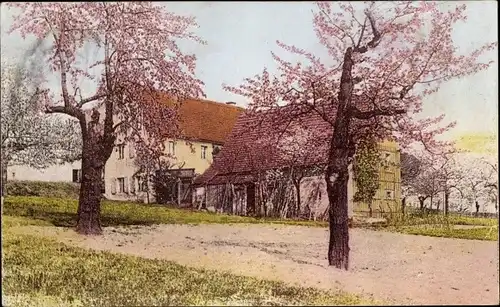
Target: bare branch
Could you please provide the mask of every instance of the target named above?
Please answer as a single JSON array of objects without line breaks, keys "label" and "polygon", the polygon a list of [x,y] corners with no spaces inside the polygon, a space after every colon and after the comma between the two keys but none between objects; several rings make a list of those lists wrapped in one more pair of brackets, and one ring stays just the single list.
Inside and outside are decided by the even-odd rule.
[{"label": "bare branch", "polygon": [[81,99],[79,103],[78,102],[77,107],[81,108],[84,104],[92,102],[107,97],[107,94],[99,94],[92,96],[85,99]]},{"label": "bare branch", "polygon": [[366,28],[366,23],[367,19],[365,16],[364,24],[363,22],[362,28],[359,39],[358,38],[358,42],[355,47],[356,48],[360,48],[360,46],[362,41],[363,35],[364,37],[364,32]]},{"label": "bare branch", "polygon": [[[375,20],[373,16],[370,11],[365,11],[366,18],[369,20],[372,31],[373,36],[371,40],[368,42],[366,46],[361,47],[360,45],[363,34],[364,34],[365,26],[363,26],[361,35],[359,39],[358,44],[353,43],[354,48],[354,52],[362,53],[366,53],[368,50],[368,48],[373,48],[377,47],[381,40],[382,35],[381,34],[378,30],[376,26]],[[366,24],[366,20],[365,18],[365,22]]]},{"label": "bare branch", "polygon": [[371,48],[375,48],[379,43],[381,38],[381,34],[380,33],[377,29],[375,22],[375,20],[371,12],[367,11],[365,13],[370,22],[371,30],[372,28],[373,37],[371,41],[369,42],[368,42],[367,46]]},{"label": "bare branch", "polygon": [[370,111],[361,111],[357,108],[355,106],[351,106],[350,111],[350,115],[354,118],[364,120],[370,119],[374,117],[381,116],[392,116],[400,114],[405,114],[406,110],[402,109],[386,110],[379,109],[375,109]]}]

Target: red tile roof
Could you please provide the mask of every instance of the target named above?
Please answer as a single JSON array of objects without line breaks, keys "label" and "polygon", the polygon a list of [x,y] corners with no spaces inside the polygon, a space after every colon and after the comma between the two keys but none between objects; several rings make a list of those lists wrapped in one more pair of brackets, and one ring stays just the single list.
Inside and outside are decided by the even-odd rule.
[{"label": "red tile roof", "polygon": [[298,110],[291,112],[290,108],[283,107],[272,111],[256,113],[244,112],[238,119],[223,148],[215,158],[209,169],[195,179],[195,185],[206,185],[220,184],[228,182],[239,183],[254,181],[257,172],[285,167],[290,164],[278,150],[277,143],[290,128],[299,127],[311,132],[314,136],[314,142],[303,144],[306,148],[297,163],[303,165],[324,164],[327,159],[327,145],[330,138],[332,129],[331,125],[315,112],[302,112]]},{"label": "red tile roof", "polygon": [[179,110],[179,121],[181,130],[181,134],[184,138],[195,141],[203,141],[220,144],[223,144],[229,135],[239,116],[245,109],[232,105],[207,100],[189,99],[182,103]]}]

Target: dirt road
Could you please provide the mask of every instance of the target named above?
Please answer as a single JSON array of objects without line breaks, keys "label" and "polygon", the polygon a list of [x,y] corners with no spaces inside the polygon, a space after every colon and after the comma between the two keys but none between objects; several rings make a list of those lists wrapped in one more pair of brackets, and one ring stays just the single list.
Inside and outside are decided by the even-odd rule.
[{"label": "dirt road", "polygon": [[326,266],[327,229],[292,226],[270,225],[163,225],[151,227],[123,228],[106,228],[103,237],[84,238],[77,235],[71,230],[59,228],[37,227],[36,232],[57,237],[64,242],[83,247],[135,255],[143,257],[168,259],[187,266],[230,271],[237,274],[284,281],[292,284],[329,289],[340,289],[373,297],[397,304],[495,304],[499,303],[498,242],[437,238],[355,229],[351,229],[351,269],[347,272]]}]

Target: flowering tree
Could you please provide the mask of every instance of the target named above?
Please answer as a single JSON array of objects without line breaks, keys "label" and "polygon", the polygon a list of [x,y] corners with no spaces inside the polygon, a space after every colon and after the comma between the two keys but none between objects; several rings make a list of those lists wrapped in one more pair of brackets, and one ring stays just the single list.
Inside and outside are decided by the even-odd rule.
[{"label": "flowering tree", "polygon": [[[60,84],[58,90],[45,88],[40,103],[44,105],[46,113],[62,113],[77,119],[80,125],[83,144],[82,149],[82,180],[79,201],[77,231],[84,234],[101,234],[100,215],[101,173],[118,137],[125,141],[138,138],[144,135],[153,137],[159,143],[175,131],[176,110],[175,105],[187,96],[196,97],[202,95],[202,82],[194,77],[196,59],[194,55],[184,54],[176,43],[180,39],[204,43],[188,29],[196,25],[193,18],[179,16],[166,11],[164,7],[150,2],[103,2],[47,3],[34,2],[30,3],[9,3],[10,7],[17,8],[20,12],[15,18],[10,31],[18,31],[24,38],[31,35],[50,43],[50,49],[44,61],[49,64],[50,71],[58,77]],[[97,48],[99,56],[86,67],[82,67],[82,62],[78,55],[90,48]],[[95,92],[85,97],[80,84],[94,84]],[[164,103],[166,98],[172,102],[171,106]]]},{"label": "flowering tree", "polygon": [[443,155],[441,158],[442,162],[442,166],[438,172],[438,176],[440,184],[441,190],[444,194],[444,211],[445,215],[448,215],[450,206],[450,197],[453,191],[459,192],[463,199],[463,192],[461,186],[465,176],[465,171],[460,165],[457,161],[456,155]]},{"label": "flowering tree", "polygon": [[494,203],[495,209],[495,211],[498,215],[498,180],[499,176],[498,171],[498,162],[493,163],[489,163],[487,162],[491,167],[491,169],[488,175],[487,181],[486,183],[486,187],[488,190],[488,195],[490,196],[490,200]]},{"label": "flowering tree", "polygon": [[412,185],[412,189],[416,195],[419,201],[419,206],[420,210],[425,209],[425,202],[428,198],[432,197],[438,193],[439,189],[437,182],[437,173],[435,169],[433,169],[432,164],[428,163],[430,164],[425,164],[422,171],[413,183]]},{"label": "flowering tree", "polygon": [[494,174],[494,169],[492,169],[492,165],[486,160],[472,156],[470,157],[461,157],[461,161],[463,172],[463,178],[461,188],[468,202],[478,214],[481,205],[483,206],[483,210],[485,210],[487,205],[491,200],[491,185],[497,178],[491,180],[492,170]]},{"label": "flowering tree", "polygon": [[439,3],[423,1],[417,2],[400,2],[371,2],[367,3],[317,2],[313,18],[314,30],[328,53],[327,59],[321,60],[319,56],[294,46],[278,42],[279,46],[287,51],[305,57],[305,62],[293,64],[273,53],[273,57],[278,65],[279,75],[271,76],[267,69],[253,78],[245,78],[245,83],[237,87],[223,85],[228,91],[248,97],[254,110],[271,109],[285,105],[294,106],[296,110],[307,110],[318,113],[331,126],[327,166],[325,177],[330,205],[329,210],[330,238],[328,256],[329,264],[341,268],[348,269],[349,259],[348,207],[347,200],[348,167],[355,153],[358,142],[363,139],[368,131],[378,139],[396,139],[404,148],[415,141],[422,143],[430,151],[437,153],[447,144],[437,141],[434,137],[452,127],[454,123],[437,126],[445,116],[417,120],[415,115],[421,111],[423,98],[438,91],[443,82],[473,74],[490,66],[492,62],[482,63],[480,57],[483,53],[496,47],[496,43],[488,44],[468,54],[459,54],[451,36],[455,23],[466,20],[465,4],[446,12],[440,10]]},{"label": "flowering tree", "polygon": [[[26,165],[39,169],[43,169],[50,165],[78,160],[81,153],[81,138],[76,121],[47,116],[37,108],[36,102],[38,95],[36,88],[37,82],[36,76],[31,74],[25,67],[14,65],[2,59],[1,72],[1,135],[1,158],[2,180],[2,193],[6,178],[7,167],[14,165]],[[62,129],[65,133],[61,134]]]}]

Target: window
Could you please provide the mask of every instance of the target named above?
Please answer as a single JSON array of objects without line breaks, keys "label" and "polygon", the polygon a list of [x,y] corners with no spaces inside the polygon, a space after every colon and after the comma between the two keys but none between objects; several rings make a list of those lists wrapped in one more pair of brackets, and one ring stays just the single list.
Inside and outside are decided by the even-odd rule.
[{"label": "window", "polygon": [[81,182],[81,169],[73,169],[72,174],[72,182],[79,183]]},{"label": "window", "polygon": [[213,146],[212,156],[215,156],[220,152],[221,148],[220,146],[214,145]]},{"label": "window", "polygon": [[174,141],[170,141],[168,147],[168,153],[171,155],[175,155],[175,143]]},{"label": "window", "polygon": [[134,186],[136,183],[138,192],[141,191],[142,191],[141,188],[141,178],[142,180],[141,176],[136,176],[135,179]]},{"label": "window", "polygon": [[112,178],[111,183],[111,194],[114,194],[112,195],[116,194],[116,178]]},{"label": "window", "polygon": [[136,180],[137,188],[139,192],[143,192],[147,191],[147,182],[144,177],[140,176],[136,176]]},{"label": "window", "polygon": [[383,159],[387,162],[391,162],[392,158],[391,160],[391,153],[387,152],[385,152],[383,156]]},{"label": "window", "polygon": [[385,193],[386,191],[386,199],[394,199],[394,191],[390,190],[386,190]]},{"label": "window", "polygon": [[207,146],[202,145],[201,148],[201,157],[202,159],[206,159]]},{"label": "window", "polygon": [[124,159],[124,152],[125,144],[119,144],[118,146],[117,144],[118,159]]},{"label": "window", "polygon": [[130,184],[129,190],[131,194],[135,194],[136,188],[135,184],[135,180],[133,178]]},{"label": "window", "polygon": [[121,193],[125,193],[125,178],[121,177],[122,178],[118,178],[118,192]]}]

